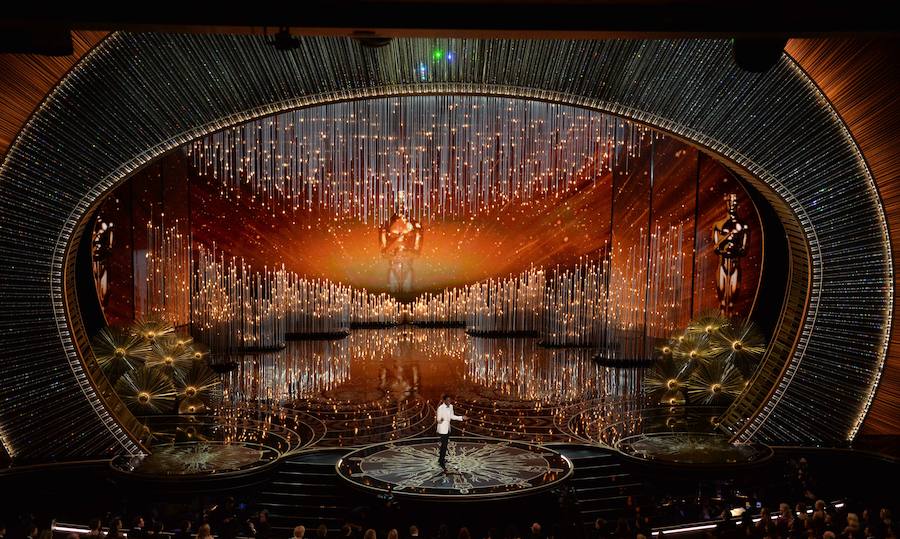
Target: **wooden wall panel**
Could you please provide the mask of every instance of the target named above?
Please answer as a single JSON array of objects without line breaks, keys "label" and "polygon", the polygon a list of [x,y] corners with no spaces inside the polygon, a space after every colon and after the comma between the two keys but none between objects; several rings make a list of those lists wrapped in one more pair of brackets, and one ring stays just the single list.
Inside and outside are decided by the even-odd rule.
[{"label": "wooden wall panel", "polygon": [[56,57],[21,54],[0,54],[0,101],[3,105],[0,111],[0,157],[4,157],[11,142],[30,116],[32,112],[55,85],[81,57],[106,36],[107,32],[76,31],[72,33],[74,54],[68,56]]},{"label": "wooden wall panel", "polygon": [[886,364],[876,396],[861,430],[860,435],[883,434],[900,435],[900,310],[900,268],[897,263],[900,253],[900,152],[896,141],[900,128],[900,94],[897,90],[900,79],[900,40],[894,39],[797,39],[789,41],[787,51],[818,84],[847,124],[860,147],[872,171],[885,207],[891,238],[894,263],[895,291],[892,331]]}]

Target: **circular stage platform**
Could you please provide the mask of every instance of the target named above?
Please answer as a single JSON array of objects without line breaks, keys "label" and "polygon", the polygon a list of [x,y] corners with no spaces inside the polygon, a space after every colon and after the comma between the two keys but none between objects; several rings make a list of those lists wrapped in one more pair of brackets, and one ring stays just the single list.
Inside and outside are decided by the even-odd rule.
[{"label": "circular stage platform", "polygon": [[115,457],[111,462],[113,469],[125,473],[159,477],[170,477],[205,476],[242,471],[272,463],[279,458],[280,454],[272,448],[248,442],[234,443],[204,441],[200,442],[175,443],[154,448],[153,453],[148,455]]},{"label": "circular stage platform", "polygon": [[526,495],[558,485],[572,474],[573,466],[566,457],[550,449],[526,443],[480,438],[451,438],[448,448],[447,461],[448,473],[444,474],[438,463],[439,438],[418,438],[372,445],[345,455],[336,465],[338,475],[355,486],[381,493],[391,492],[398,497],[436,498],[462,501],[472,499],[501,498]]},{"label": "circular stage platform", "polygon": [[616,448],[624,455],[644,462],[668,466],[685,467],[729,467],[760,464],[768,460],[773,454],[772,449],[765,445],[757,443],[736,444],[730,442],[729,436],[713,433],[689,432],[660,432],[641,434],[623,438],[617,443]]}]

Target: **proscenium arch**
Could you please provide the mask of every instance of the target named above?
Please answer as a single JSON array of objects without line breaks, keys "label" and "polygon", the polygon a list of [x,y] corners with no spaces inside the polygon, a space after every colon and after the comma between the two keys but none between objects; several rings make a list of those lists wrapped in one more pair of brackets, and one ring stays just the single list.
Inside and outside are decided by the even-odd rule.
[{"label": "proscenium arch", "polygon": [[[788,302],[781,317],[794,321],[787,347],[766,357],[774,366],[756,379],[758,403],[742,397],[724,418],[723,427],[738,438],[780,443],[842,442],[853,438],[870,404],[883,365],[890,328],[892,301],[892,267],[884,212],[868,168],[845,126],[813,83],[787,56],[763,75],[743,72],[732,64],[730,44],[723,40],[665,41],[548,41],[396,39],[382,49],[368,49],[347,38],[302,38],[299,50],[278,52],[260,36],[243,36],[115,33],[102,42],[76,66],[39,107],[11,147],[0,169],[0,332],[0,393],[0,438],[15,458],[35,460],[105,455],[142,450],[129,417],[104,385],[93,380],[83,331],[66,316],[75,307],[66,295],[67,255],[91,209],[106,192],[143,165],[181,144],[228,126],[289,109],[351,99],[397,95],[447,93],[485,94],[551,101],[612,113],[667,131],[714,152],[764,185],[789,228],[794,221],[804,244],[792,243],[792,255],[802,248],[809,267],[791,268],[806,276],[802,305]],[[435,46],[454,52],[455,62],[435,62],[430,54]]]}]

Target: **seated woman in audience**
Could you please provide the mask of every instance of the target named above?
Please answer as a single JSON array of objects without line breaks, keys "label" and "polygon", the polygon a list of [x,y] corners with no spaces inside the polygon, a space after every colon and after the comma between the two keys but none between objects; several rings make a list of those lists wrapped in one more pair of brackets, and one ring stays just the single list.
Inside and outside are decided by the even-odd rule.
[{"label": "seated woman in audience", "polygon": [[848,513],[846,519],[847,525],[840,536],[844,539],[863,539],[858,515],[854,513]]}]

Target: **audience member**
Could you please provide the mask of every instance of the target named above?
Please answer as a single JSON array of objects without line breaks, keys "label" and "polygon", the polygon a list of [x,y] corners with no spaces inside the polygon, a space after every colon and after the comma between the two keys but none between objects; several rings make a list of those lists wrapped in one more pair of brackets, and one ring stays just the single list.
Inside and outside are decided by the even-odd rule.
[{"label": "audience member", "polygon": [[192,530],[192,524],[191,520],[187,519],[183,519],[178,529],[175,533],[173,539],[190,539],[193,537]]},{"label": "audience member", "polygon": [[94,518],[89,521],[89,530],[84,537],[88,539],[99,539],[104,537],[104,533],[102,531],[102,524],[100,518]]},{"label": "audience member", "polygon": [[255,520],[251,522],[253,530],[253,534],[256,539],[270,539],[271,533],[271,526],[269,522],[268,513],[266,510],[262,510],[257,513]]},{"label": "audience member", "polygon": [[857,513],[847,513],[846,520],[847,524],[841,535],[842,539],[862,539],[859,519]]},{"label": "audience member", "polygon": [[891,513],[890,509],[884,508],[880,508],[880,518],[884,526],[888,528],[892,528],[892,520]]},{"label": "audience member", "polygon": [[132,528],[128,532],[129,539],[145,539],[146,534],[145,523],[143,516],[138,516],[133,519]]},{"label": "audience member", "polygon": [[[562,539],[568,537],[584,537],[588,539],[662,539],[664,533],[652,530],[650,518],[668,525],[670,515],[682,514],[685,523],[706,513],[719,516],[704,527],[708,538],[723,539],[896,539],[891,510],[851,499],[832,505],[821,499],[812,498],[796,503],[779,503],[777,512],[770,513],[762,503],[776,501],[767,493],[741,491],[736,493],[718,487],[715,492],[708,490],[701,495],[684,497],[668,496],[664,501],[630,497],[613,525],[600,517],[584,528],[577,526],[562,527],[565,520],[562,510],[549,523],[540,517],[545,526],[535,521],[529,528],[519,527],[524,523],[490,521],[491,513],[455,524],[451,529],[446,523],[426,522],[425,535],[433,539],[472,539],[473,534],[485,539],[501,539],[496,528],[486,529],[493,524],[506,524],[504,539]],[[377,539],[378,533],[387,539],[400,539],[396,525],[402,520],[387,518],[380,508],[368,518],[352,519],[367,515],[368,508],[356,508],[336,536],[348,539]],[[153,509],[137,516],[125,515],[132,527],[127,532],[127,539],[193,539],[191,519],[204,517],[195,512],[171,533],[164,533],[163,521]],[[228,498],[221,506],[207,505],[203,515],[227,528],[232,523],[246,522],[252,539],[271,539],[272,529],[268,513],[262,509],[250,519],[237,519],[238,509],[245,510],[245,505],[236,506],[233,498]],[[18,520],[11,537],[33,539],[52,539],[53,524],[29,514]],[[105,535],[99,519],[90,519],[88,531],[80,535],[81,539],[126,539],[122,518],[107,513],[104,519],[110,524]],[[212,539],[210,524],[204,523],[197,532],[196,539]],[[328,539],[329,531],[324,523],[315,529],[315,539]],[[305,539],[305,526],[297,525],[290,539]],[[408,538],[418,538],[423,534],[417,525],[409,525]],[[745,507],[760,507],[759,511],[731,509],[736,500]],[[6,528],[0,523],[0,539],[6,539]],[[80,539],[60,532],[57,538]],[[391,511],[389,516],[398,518],[401,513]],[[243,530],[235,526],[236,534],[243,536]],[[230,539],[225,532],[218,539]],[[812,484],[805,469],[807,484]],[[806,495],[798,492],[795,499]],[[537,512],[535,516],[549,513]]]},{"label": "audience member", "polygon": [[145,537],[147,539],[168,539],[168,536],[163,535],[164,527],[162,521],[158,520],[154,520],[149,528],[146,532]]},{"label": "audience member", "polygon": [[721,539],[733,539],[736,535],[736,526],[732,518],[731,510],[725,509],[720,513],[720,520],[716,525],[715,532],[715,536]]},{"label": "audience member", "polygon": [[238,534],[240,530],[240,523],[238,513],[238,509],[234,498],[230,496],[226,498],[224,503],[216,507],[211,516],[211,520],[216,527],[219,539],[234,539]]},{"label": "audience member", "polygon": [[613,534],[614,539],[632,539],[632,533],[628,525],[626,518],[620,517],[617,522],[616,528]]},{"label": "audience member", "polygon": [[108,531],[106,535],[106,539],[124,539],[125,535],[122,529],[123,525],[122,520],[116,516],[112,520]]}]

